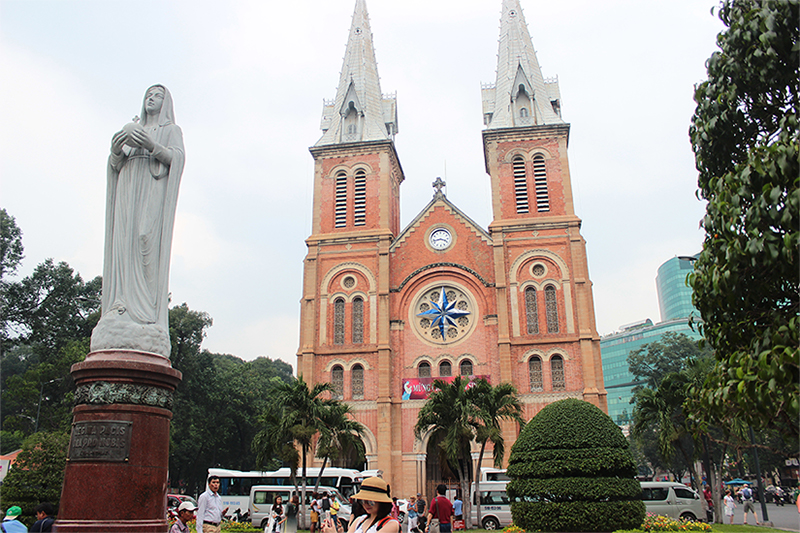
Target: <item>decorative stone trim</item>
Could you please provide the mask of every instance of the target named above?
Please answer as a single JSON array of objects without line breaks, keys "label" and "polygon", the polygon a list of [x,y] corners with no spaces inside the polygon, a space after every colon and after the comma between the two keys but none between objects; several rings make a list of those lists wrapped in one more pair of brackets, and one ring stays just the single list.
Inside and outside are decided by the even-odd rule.
[{"label": "decorative stone trim", "polygon": [[172,410],[173,398],[173,392],[165,388],[128,383],[121,383],[98,381],[78,386],[75,395],[75,405],[87,404],[94,405],[123,404],[144,405]]},{"label": "decorative stone trim", "polygon": [[414,277],[421,273],[434,268],[443,267],[450,267],[460,269],[473,275],[486,287],[494,287],[494,283],[490,283],[474,270],[466,266],[455,263],[445,262],[440,262],[427,265],[416,270],[406,277],[397,288],[390,289],[391,294],[401,292],[404,286]]}]

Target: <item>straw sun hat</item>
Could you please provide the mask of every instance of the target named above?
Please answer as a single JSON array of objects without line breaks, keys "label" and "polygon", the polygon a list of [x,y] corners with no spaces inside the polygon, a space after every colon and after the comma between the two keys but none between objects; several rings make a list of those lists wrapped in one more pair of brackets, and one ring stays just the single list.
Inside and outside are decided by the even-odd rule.
[{"label": "straw sun hat", "polygon": [[371,477],[364,480],[361,485],[359,492],[353,496],[354,499],[375,501],[376,502],[392,503],[392,500],[390,496],[390,486],[382,479],[378,477]]}]

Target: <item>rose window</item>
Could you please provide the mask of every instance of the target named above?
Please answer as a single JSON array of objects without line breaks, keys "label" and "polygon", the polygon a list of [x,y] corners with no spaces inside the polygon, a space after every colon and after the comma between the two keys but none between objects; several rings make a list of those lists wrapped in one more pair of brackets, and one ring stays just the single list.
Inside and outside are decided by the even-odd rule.
[{"label": "rose window", "polygon": [[415,327],[415,331],[426,341],[436,344],[445,344],[460,340],[466,337],[472,329],[475,319],[473,315],[474,307],[471,297],[459,288],[451,286],[440,286],[433,289],[428,289],[418,297],[411,311],[411,317]]}]

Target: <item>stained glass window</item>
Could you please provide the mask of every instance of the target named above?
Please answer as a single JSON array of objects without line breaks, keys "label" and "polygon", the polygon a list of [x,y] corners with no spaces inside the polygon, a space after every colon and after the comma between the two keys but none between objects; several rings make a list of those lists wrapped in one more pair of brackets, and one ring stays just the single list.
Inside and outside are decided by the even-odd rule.
[{"label": "stained glass window", "polygon": [[334,344],[340,345],[344,344],[345,336],[345,302],[343,298],[340,298],[334,301]]},{"label": "stained glass window", "polygon": [[364,371],[362,365],[356,364],[358,365],[354,365],[351,371],[351,385],[352,395],[353,399],[364,399]]},{"label": "stained glass window", "polygon": [[532,356],[529,360],[529,376],[531,392],[539,392],[543,391],[542,360],[537,356]]},{"label": "stained glass window", "polygon": [[339,400],[343,400],[343,391],[344,371],[341,366],[337,365],[332,370],[332,385],[334,390],[332,395],[334,399]]},{"label": "stained glass window", "polygon": [[358,297],[352,301],[352,342],[355,344],[363,343],[363,331],[364,333],[363,314],[364,302],[362,298]]},{"label": "stained glass window", "polygon": [[553,390],[556,391],[561,391],[565,390],[565,377],[563,361],[561,356],[556,355],[551,358],[550,364],[551,366],[551,374]]},{"label": "stained glass window", "polygon": [[527,324],[527,334],[538,334],[539,332],[538,320],[537,299],[536,289],[533,287],[528,287],[525,291],[525,304]]},{"label": "stained glass window", "polygon": [[546,319],[548,333],[559,333],[559,325],[558,310],[556,294],[556,290],[554,286],[550,285],[545,288]]}]

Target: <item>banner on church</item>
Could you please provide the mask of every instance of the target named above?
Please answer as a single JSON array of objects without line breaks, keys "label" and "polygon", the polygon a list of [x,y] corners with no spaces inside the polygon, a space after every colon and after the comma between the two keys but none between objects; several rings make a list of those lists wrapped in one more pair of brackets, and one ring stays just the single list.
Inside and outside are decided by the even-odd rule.
[{"label": "banner on church", "polygon": [[[427,399],[433,390],[433,383],[436,379],[451,383],[455,380],[456,376],[449,376],[447,377],[413,378],[404,378],[402,383],[403,389],[402,400],[410,400]],[[484,379],[491,383],[490,376],[476,375],[470,376],[459,376],[470,381],[466,388],[473,386],[474,382],[480,379]]]}]

